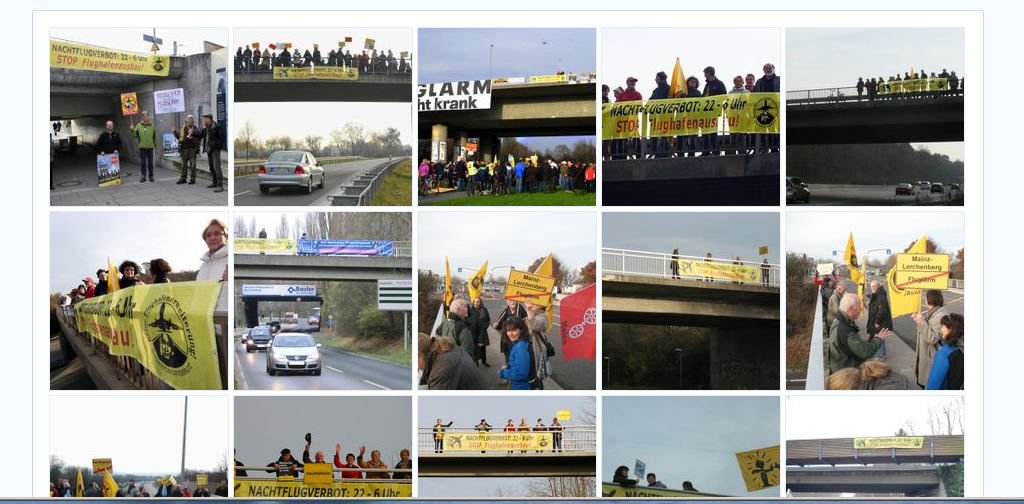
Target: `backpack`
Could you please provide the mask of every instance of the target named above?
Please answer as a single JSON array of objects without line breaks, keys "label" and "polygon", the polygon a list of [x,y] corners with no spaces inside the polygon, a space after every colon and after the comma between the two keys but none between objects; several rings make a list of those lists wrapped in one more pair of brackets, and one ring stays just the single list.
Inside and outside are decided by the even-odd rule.
[{"label": "backpack", "polygon": [[952,351],[948,356],[949,369],[947,373],[947,390],[964,390],[964,356],[962,350]]}]

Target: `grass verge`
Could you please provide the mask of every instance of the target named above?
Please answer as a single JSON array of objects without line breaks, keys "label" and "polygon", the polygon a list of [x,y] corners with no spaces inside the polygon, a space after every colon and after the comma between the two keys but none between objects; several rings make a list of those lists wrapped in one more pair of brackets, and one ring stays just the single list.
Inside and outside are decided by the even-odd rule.
[{"label": "grass verge", "polygon": [[411,366],[411,351],[412,341],[410,341],[410,350],[403,352],[401,340],[394,342],[384,342],[372,340],[359,340],[350,336],[333,336],[319,341],[325,346],[334,349],[366,356],[405,366]]},{"label": "grass verge", "polygon": [[412,191],[411,160],[405,160],[400,163],[390,174],[385,177],[381,186],[371,203],[372,206],[411,206]]}]

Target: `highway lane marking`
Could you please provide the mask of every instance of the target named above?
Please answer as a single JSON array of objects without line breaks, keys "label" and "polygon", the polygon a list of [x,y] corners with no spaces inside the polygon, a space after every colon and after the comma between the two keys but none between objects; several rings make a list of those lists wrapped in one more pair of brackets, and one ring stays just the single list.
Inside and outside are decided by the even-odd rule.
[{"label": "highway lane marking", "polygon": [[333,371],[340,373],[344,373],[345,372],[341,370],[328,365],[325,365],[325,367]]},{"label": "highway lane marking", "polygon": [[363,382],[379,388],[385,390],[392,390],[389,388],[381,385],[368,380],[362,379]]},{"label": "highway lane marking", "polygon": [[234,196],[238,196],[248,194],[254,192],[252,191],[246,191],[239,193],[235,193]]}]

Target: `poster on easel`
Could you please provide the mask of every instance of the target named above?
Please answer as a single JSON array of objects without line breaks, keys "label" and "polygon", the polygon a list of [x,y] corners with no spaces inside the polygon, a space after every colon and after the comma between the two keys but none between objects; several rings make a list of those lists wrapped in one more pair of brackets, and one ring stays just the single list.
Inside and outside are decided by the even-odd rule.
[{"label": "poster on easel", "polygon": [[121,185],[121,175],[119,161],[119,154],[114,154],[97,155],[97,167],[99,187],[104,187],[117,186]]}]

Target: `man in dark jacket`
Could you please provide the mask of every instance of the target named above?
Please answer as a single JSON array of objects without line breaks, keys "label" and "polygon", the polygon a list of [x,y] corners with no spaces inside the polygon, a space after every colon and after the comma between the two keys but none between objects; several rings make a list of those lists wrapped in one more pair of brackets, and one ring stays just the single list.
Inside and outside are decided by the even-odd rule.
[{"label": "man in dark jacket", "polygon": [[471,312],[474,312],[475,326],[473,329],[475,348],[474,360],[481,363],[486,367],[490,367],[486,360],[486,352],[489,341],[488,329],[490,325],[490,317],[489,312],[484,305],[481,299],[478,297],[472,301]]},{"label": "man in dark jacket", "polygon": [[234,464],[236,468],[235,471],[235,477],[239,476],[246,477],[248,472],[244,469],[237,469],[237,467],[244,467],[245,464],[237,460],[237,448],[234,451]]},{"label": "man in dark jacket", "polygon": [[108,282],[107,271],[101,268],[97,270],[97,281],[93,293],[93,297],[96,297],[104,295],[108,292]]},{"label": "man in dark jacket", "polygon": [[448,317],[437,329],[436,335],[449,338],[457,345],[461,347],[469,355],[473,355],[475,351],[475,346],[473,334],[468,322],[469,316],[469,305],[464,299],[455,299],[450,305]]},{"label": "man in dark jacket", "polygon": [[[663,71],[659,71],[655,77],[656,88],[652,92],[650,100],[661,99],[669,99],[670,87],[667,81],[667,74]],[[664,157],[672,155],[668,152],[669,146],[668,139],[663,137],[652,140],[655,157]]]},{"label": "man in dark jacket", "polygon": [[[709,66],[704,69],[704,74],[706,81],[703,93],[705,97],[711,96],[724,95],[728,93],[725,84],[720,80],[716,76],[714,67]],[[719,151],[717,141],[717,132],[712,132],[703,135],[704,143],[704,150],[703,155],[718,155]]]},{"label": "man in dark jacket", "polygon": [[297,478],[304,465],[293,458],[288,448],[285,448],[280,451],[281,454],[277,460],[267,465],[267,472],[272,473],[277,473],[278,476],[283,476],[290,475]]},{"label": "man in dark jacket", "polygon": [[767,63],[763,66],[764,75],[756,81],[753,92],[780,92],[781,86],[781,78],[774,73],[775,68],[773,64]]},{"label": "man in dark jacket", "polygon": [[114,125],[113,121],[106,121],[105,131],[101,133],[97,141],[96,147],[100,155],[103,155],[111,153],[119,153],[122,147],[122,143],[121,138],[118,133],[114,131]]},{"label": "man in dark jacket", "polygon": [[[878,280],[874,280],[870,281],[871,296],[868,307],[867,332],[872,339],[883,329],[893,330],[893,323],[887,293]],[[885,342],[884,339],[875,357],[885,358],[887,356]]]},{"label": "man in dark jacket", "polygon": [[222,127],[215,122],[211,114],[204,114],[203,119],[204,127],[202,133],[202,151],[208,155],[208,162],[213,181],[207,188],[213,188],[215,192],[223,192],[223,187],[224,179],[221,167],[220,151],[225,147],[226,137]]}]

